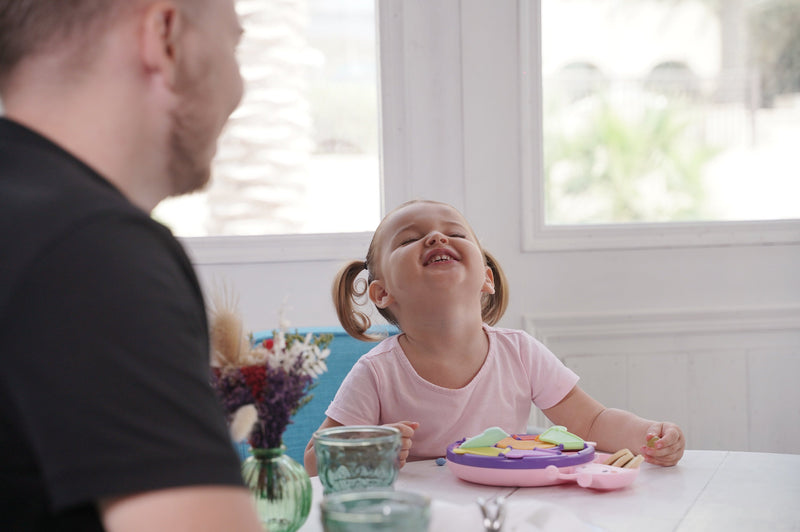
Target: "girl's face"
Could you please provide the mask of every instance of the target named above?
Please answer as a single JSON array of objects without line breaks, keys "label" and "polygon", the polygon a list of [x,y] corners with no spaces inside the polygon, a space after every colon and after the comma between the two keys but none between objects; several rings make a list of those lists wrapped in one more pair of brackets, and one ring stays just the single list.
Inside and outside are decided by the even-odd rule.
[{"label": "girl's face", "polygon": [[375,279],[369,286],[369,296],[379,308],[386,308],[395,303],[402,305],[406,303],[468,302],[475,301],[479,312],[481,294],[494,292],[493,276],[490,268],[486,265],[483,252],[474,233],[462,215],[450,205],[432,202],[416,202],[396,210],[385,219],[376,235],[375,250]]}]

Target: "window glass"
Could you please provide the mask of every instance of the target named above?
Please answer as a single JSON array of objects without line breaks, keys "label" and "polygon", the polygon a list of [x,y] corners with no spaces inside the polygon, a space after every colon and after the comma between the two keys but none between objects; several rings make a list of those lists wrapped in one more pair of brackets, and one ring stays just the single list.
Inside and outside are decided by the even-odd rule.
[{"label": "window glass", "polygon": [[170,226],[179,236],[279,234],[369,231],[375,228],[380,218],[380,176],[378,154],[378,109],[376,31],[374,0],[283,0],[275,3],[261,0],[238,0],[237,5],[245,32],[238,52],[245,84],[245,95],[221,137],[210,186],[203,192],[164,201],[154,210],[154,217]]},{"label": "window glass", "polygon": [[543,0],[542,5],[542,51],[545,217],[547,225],[690,221],[773,220],[800,218],[800,39],[800,0]]}]

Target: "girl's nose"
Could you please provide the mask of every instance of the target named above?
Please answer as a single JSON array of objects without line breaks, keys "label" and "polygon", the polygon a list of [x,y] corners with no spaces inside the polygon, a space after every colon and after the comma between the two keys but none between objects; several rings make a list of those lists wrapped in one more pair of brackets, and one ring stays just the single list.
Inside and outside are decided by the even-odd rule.
[{"label": "girl's nose", "polygon": [[448,239],[445,235],[437,231],[434,231],[427,236],[426,241],[426,245],[430,246],[438,244],[446,244]]}]

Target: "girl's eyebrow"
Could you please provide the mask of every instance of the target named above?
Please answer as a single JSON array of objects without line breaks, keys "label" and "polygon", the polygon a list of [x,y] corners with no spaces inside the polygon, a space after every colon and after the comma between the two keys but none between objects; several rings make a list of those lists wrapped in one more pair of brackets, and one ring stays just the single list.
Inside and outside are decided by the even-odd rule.
[{"label": "girl's eyebrow", "polygon": [[[394,238],[403,233],[407,231],[419,230],[418,229],[417,223],[414,221],[403,226],[397,229],[392,237]],[[457,220],[448,220],[444,221],[444,225],[448,226],[449,229],[454,227],[462,230],[467,231],[467,227],[462,223]]]},{"label": "girl's eyebrow", "polygon": [[421,228],[417,222],[412,222],[399,228],[394,234],[395,238],[405,233],[412,232],[426,232]]},{"label": "girl's eyebrow", "polygon": [[[440,223],[446,226],[455,226],[463,228],[467,228],[466,227],[465,223],[461,221],[456,218],[451,219],[439,220]],[[418,220],[413,220],[398,229],[398,233],[404,230],[412,229],[416,229],[418,224]]]},{"label": "girl's eyebrow", "polygon": [[416,224],[417,223],[413,222],[401,227],[395,232],[395,235],[399,234],[405,231],[412,230],[416,228]]},{"label": "girl's eyebrow", "polygon": [[410,231],[416,230],[415,224],[411,223],[413,224],[408,224],[400,228],[391,236],[390,243],[393,243],[402,238],[402,235]]}]

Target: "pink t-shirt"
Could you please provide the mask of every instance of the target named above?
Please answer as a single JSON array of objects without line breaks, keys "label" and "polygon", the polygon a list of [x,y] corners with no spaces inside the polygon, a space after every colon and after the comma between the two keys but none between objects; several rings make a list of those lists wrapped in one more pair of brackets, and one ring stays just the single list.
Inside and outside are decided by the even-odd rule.
[{"label": "pink t-shirt", "polygon": [[410,458],[431,458],[445,455],[447,445],[462,438],[476,435],[490,427],[498,426],[509,433],[525,433],[532,402],[542,410],[557,405],[577,383],[578,376],[563,365],[551,351],[524,331],[496,328],[484,325],[489,341],[489,351],[484,364],[470,383],[459,389],[448,389],[432,384],[419,376],[406,358],[396,336],[386,339],[360,358],[344,380],[326,413],[328,417],[345,425],[377,425],[407,420],[420,422],[410,453]]}]

